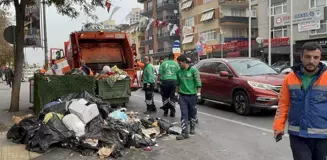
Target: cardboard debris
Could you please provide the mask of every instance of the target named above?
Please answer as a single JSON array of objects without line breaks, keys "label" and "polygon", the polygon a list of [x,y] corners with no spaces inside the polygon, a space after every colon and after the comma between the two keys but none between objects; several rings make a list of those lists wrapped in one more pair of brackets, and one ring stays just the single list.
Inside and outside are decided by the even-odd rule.
[{"label": "cardboard debris", "polygon": [[110,156],[114,149],[115,145],[111,145],[113,146],[111,148],[103,147],[98,150],[98,152],[100,159],[102,159],[106,158]]},{"label": "cardboard debris", "polygon": [[157,137],[160,133],[160,128],[158,127],[154,127],[156,128],[142,129],[142,133],[147,137],[150,138]]}]

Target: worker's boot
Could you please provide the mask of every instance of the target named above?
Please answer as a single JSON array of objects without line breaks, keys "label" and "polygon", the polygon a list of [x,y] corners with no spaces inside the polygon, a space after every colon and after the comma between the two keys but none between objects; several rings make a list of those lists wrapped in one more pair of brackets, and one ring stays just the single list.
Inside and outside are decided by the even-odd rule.
[{"label": "worker's boot", "polygon": [[176,135],[176,140],[181,140],[188,139],[189,138],[189,134],[186,132],[182,132],[182,134],[177,136]]},{"label": "worker's boot", "polygon": [[176,113],[175,107],[171,107],[170,110],[170,117],[175,117],[175,111]]},{"label": "worker's boot", "polygon": [[152,112],[151,108],[148,104],[147,106],[147,110],[143,113],[146,114],[151,114]]},{"label": "worker's boot", "polygon": [[164,115],[162,116],[167,117],[168,115],[169,110],[167,108],[163,108],[164,112]]},{"label": "worker's boot", "polygon": [[196,120],[195,119],[191,119],[190,122],[190,134],[193,135],[195,134],[195,130]]}]

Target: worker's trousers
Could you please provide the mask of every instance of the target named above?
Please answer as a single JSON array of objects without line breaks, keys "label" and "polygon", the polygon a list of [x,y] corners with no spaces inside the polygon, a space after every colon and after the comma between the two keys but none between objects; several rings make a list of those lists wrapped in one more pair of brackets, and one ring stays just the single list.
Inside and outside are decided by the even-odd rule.
[{"label": "worker's trousers", "polygon": [[160,87],[161,87],[161,92],[163,105],[162,108],[167,113],[170,108],[171,113],[175,114],[175,108],[176,98],[175,94],[176,90],[176,81],[174,80],[163,80]]},{"label": "worker's trousers", "polygon": [[290,136],[290,143],[293,155],[294,160],[327,160],[327,139],[306,138],[304,138],[291,135]]},{"label": "worker's trousers", "polygon": [[156,108],[154,102],[154,83],[146,83],[142,86],[144,86],[145,94],[145,100],[147,107],[147,111],[156,111]]},{"label": "worker's trousers", "polygon": [[188,126],[188,121],[190,121],[190,125],[193,126],[195,126],[196,122],[196,109],[197,95],[189,95],[181,94],[181,92],[179,98],[179,102],[181,113],[181,125],[182,133],[187,134],[189,133]]}]

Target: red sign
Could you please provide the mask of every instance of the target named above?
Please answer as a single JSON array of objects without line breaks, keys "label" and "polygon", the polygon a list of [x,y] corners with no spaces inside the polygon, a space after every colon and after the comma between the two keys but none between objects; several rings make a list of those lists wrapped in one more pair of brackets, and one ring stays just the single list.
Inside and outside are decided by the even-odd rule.
[{"label": "red sign", "polygon": [[[243,41],[239,42],[229,42],[222,44],[224,45],[218,44],[212,46],[213,51],[220,51],[222,46],[224,51],[237,51],[244,50],[248,49],[248,41]],[[272,47],[283,46],[288,46],[289,44],[289,38],[287,37],[283,38],[277,38],[271,39],[271,45]],[[268,46],[268,39],[265,39],[264,42],[264,47]],[[254,40],[251,41],[252,46],[256,44],[256,41]]]}]

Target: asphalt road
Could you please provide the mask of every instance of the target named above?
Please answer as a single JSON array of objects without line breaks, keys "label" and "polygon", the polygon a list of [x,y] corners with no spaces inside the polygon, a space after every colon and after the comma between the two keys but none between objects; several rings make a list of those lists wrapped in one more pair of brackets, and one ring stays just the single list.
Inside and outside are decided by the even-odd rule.
[{"label": "asphalt road", "polygon": [[[272,124],[274,115],[274,112],[263,112],[247,117],[236,115],[230,107],[212,103],[206,103],[203,105],[198,105],[198,113],[199,123],[196,135],[187,140],[181,142],[173,140],[167,141],[162,144],[164,147],[164,151],[158,153],[153,159],[181,159],[226,160],[278,160],[289,160],[293,158],[289,146],[289,139],[286,134],[281,142],[276,143],[273,138]],[[137,106],[142,106],[145,110],[144,95],[144,91],[138,91],[133,93],[130,101],[130,105],[133,104]],[[157,107],[161,107],[161,98],[159,94],[155,94],[155,102]],[[173,121],[179,121],[180,117],[179,109],[177,109],[177,117],[169,120]],[[160,109],[156,116],[162,116],[163,113]]]},{"label": "asphalt road", "polygon": [[[198,106],[198,112],[199,124],[196,129],[196,134],[189,139],[182,141],[176,141],[174,136],[170,136],[159,140],[158,147],[153,147],[152,152],[140,151],[132,151],[127,149],[123,152],[124,156],[118,159],[129,160],[174,160],[178,159],[185,160],[259,160],[288,160],[292,159],[288,136],[284,136],[283,140],[277,143],[274,141],[271,129],[274,115],[274,112],[262,112],[252,116],[246,117],[235,114],[230,107],[212,103],[206,103]],[[87,159],[98,159],[98,156],[90,157],[82,157],[79,153],[75,153],[67,149],[55,149],[35,159],[40,160],[46,159],[50,160],[65,159],[74,159],[78,160]],[[127,109],[140,112],[145,110],[144,91],[137,91],[132,93]],[[28,102],[28,83],[23,83],[21,95],[21,107],[26,108],[30,106]],[[160,94],[155,94],[155,102],[158,109],[162,105]],[[176,118],[167,118],[172,122],[180,122],[180,113],[177,105]],[[1,84],[5,89],[0,91],[4,97],[10,96],[6,87]],[[0,119],[4,121],[8,121],[12,118],[6,115]],[[157,114],[152,116],[162,117],[163,111],[158,110]],[[8,102],[6,97],[6,102],[1,104],[7,106]]]}]

